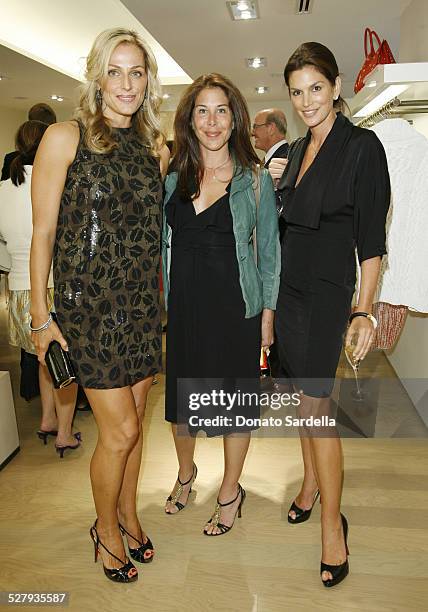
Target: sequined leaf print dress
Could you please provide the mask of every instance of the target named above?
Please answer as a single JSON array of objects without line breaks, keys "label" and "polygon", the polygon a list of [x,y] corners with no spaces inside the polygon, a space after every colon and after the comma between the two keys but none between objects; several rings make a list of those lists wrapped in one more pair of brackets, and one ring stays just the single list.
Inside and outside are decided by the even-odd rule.
[{"label": "sequined leaf print dress", "polygon": [[71,358],[77,374],[77,382],[88,388],[115,388],[133,384],[159,371],[161,367],[161,330],[159,296],[159,264],[162,185],[158,161],[140,142],[132,128],[115,128],[113,134],[119,146],[109,154],[97,154],[87,149],[81,136],[75,159],[69,169],[60,205],[54,254],[55,306],[61,330],[68,343]]}]

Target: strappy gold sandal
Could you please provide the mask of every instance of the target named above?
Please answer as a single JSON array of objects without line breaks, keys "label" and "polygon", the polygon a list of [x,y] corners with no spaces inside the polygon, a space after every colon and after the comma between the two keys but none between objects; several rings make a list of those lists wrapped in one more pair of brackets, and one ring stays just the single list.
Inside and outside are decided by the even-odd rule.
[{"label": "strappy gold sandal", "polygon": [[[207,536],[215,536],[222,535],[226,533],[231,530],[233,526],[235,521],[236,515],[241,518],[242,511],[241,509],[246,497],[246,492],[238,482],[238,492],[235,498],[229,502],[225,503],[220,503],[217,497],[217,502],[214,513],[208,522],[208,524],[212,525],[220,529],[220,533],[209,533],[204,529],[203,533]],[[221,508],[232,504],[237,500],[239,495],[241,495],[241,499],[233,522],[231,526],[228,526],[224,524],[219,522],[221,510]]]},{"label": "strappy gold sandal", "polygon": [[[170,495],[165,502],[175,505],[178,510],[178,512],[169,512],[165,509],[165,513],[169,515],[177,514],[179,511],[183,510],[187,504],[192,488],[193,484],[196,479],[198,471],[197,466],[193,463],[193,472],[191,477],[187,482],[182,483],[178,475],[177,478],[179,485],[174,495]],[[183,487],[189,484],[190,482],[192,483],[187,496],[186,503],[184,504],[178,501],[181,496],[183,491]]]}]

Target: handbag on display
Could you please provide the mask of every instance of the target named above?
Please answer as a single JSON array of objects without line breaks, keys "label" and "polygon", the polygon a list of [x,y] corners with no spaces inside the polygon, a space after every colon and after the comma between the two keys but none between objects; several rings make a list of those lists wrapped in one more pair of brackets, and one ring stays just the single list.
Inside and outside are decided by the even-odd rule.
[{"label": "handbag on display", "polygon": [[408,312],[408,306],[394,305],[383,302],[377,302],[373,304],[373,314],[378,323],[375,333],[374,340],[369,350],[389,350],[394,347],[400,335],[406,320]]},{"label": "handbag on display", "polygon": [[[392,64],[396,63],[388,42],[385,40],[381,41],[377,33],[369,28],[365,28],[364,41],[365,59],[357,77],[354,87],[354,92],[357,93],[364,87],[366,78],[373,70],[377,65]],[[375,37],[378,47],[376,51],[373,40]],[[370,52],[368,49],[368,41],[370,44]]]}]

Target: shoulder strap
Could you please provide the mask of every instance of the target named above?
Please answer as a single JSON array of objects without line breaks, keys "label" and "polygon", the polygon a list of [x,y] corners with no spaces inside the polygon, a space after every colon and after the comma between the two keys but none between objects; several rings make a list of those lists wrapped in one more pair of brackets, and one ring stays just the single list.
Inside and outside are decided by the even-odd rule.
[{"label": "shoulder strap", "polygon": [[258,260],[257,243],[257,231],[258,211],[260,203],[260,189],[261,177],[260,164],[257,164],[255,170],[253,170],[253,188],[255,200],[256,210],[256,223],[253,230],[252,239],[253,246],[254,252],[254,259],[257,267]]}]

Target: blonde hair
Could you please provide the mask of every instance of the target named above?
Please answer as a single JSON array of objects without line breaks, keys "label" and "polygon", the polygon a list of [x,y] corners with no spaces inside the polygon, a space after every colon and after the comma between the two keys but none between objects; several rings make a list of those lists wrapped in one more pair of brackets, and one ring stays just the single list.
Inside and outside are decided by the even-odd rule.
[{"label": "blonde hair", "polygon": [[157,155],[165,140],[160,127],[161,85],[158,76],[158,69],[156,60],[150,48],[140,37],[137,32],[122,28],[114,28],[102,32],[97,36],[87,57],[85,76],[86,82],[81,86],[79,106],[76,110],[75,116],[83,125],[85,129],[85,142],[89,149],[97,153],[108,153],[117,146],[110,127],[103,116],[102,107],[97,100],[97,91],[102,85],[107,76],[109,62],[112,54],[116,47],[122,43],[133,44],[140,48],[144,56],[146,73],[148,77],[144,103],[138,111],[132,116],[132,125],[144,144],[150,148],[153,154]]}]

